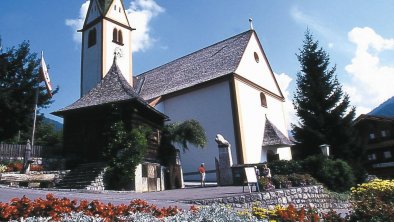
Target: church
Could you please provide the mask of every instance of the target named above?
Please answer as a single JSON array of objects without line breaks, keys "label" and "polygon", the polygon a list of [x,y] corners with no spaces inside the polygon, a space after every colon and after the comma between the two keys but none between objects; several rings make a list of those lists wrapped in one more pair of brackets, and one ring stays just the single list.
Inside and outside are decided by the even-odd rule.
[{"label": "church", "polygon": [[122,0],[91,0],[82,31],[81,74],[81,99],[56,113],[60,115],[67,115],[74,110],[93,108],[99,105],[121,101],[135,104],[144,118],[152,118],[152,125],[158,127],[166,121],[177,122],[194,119],[202,125],[206,132],[208,143],[204,149],[192,148],[185,152],[179,152],[185,181],[199,179],[197,168],[201,163],[205,163],[207,170],[207,181],[216,181],[215,159],[218,155],[218,148],[214,137],[220,133],[231,145],[232,160],[234,164],[262,163],[272,159],[291,159],[291,143],[288,138],[286,116],[285,99],[269,63],[255,30],[251,29],[216,43],[138,75],[133,74],[132,53],[133,47],[131,43],[133,29],[127,17]]}]

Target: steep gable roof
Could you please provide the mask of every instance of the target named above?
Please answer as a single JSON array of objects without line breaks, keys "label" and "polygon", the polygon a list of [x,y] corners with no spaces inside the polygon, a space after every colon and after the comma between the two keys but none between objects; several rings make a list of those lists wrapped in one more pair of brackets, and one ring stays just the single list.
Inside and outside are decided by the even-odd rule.
[{"label": "steep gable roof", "polygon": [[263,147],[275,147],[277,148],[282,147],[286,147],[294,145],[271,121],[269,121],[267,117],[266,119],[263,141]]},{"label": "steep gable roof", "polygon": [[104,15],[106,14],[110,7],[113,1],[114,0],[97,0],[98,4],[100,8],[101,14]]},{"label": "steep gable roof", "polygon": [[66,112],[73,110],[77,110],[90,107],[106,104],[124,101],[130,100],[134,100],[155,112],[167,118],[166,116],[147,104],[134,90],[123,76],[119,68],[116,63],[116,59],[105,77],[97,85],[81,98],[72,104],[53,113],[61,116]]},{"label": "steep gable roof", "polygon": [[135,77],[134,85],[142,98],[148,100],[199,84],[234,72],[239,64],[245,49],[254,31],[252,29],[197,51],[139,75]]}]

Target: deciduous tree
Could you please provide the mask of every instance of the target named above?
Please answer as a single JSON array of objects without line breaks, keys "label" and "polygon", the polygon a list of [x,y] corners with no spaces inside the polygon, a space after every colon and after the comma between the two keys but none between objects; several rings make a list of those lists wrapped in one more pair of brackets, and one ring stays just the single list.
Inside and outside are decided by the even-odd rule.
[{"label": "deciduous tree", "polygon": [[[44,85],[40,85],[41,80],[39,76],[39,67],[40,63],[36,53],[30,53],[30,46],[28,42],[24,42],[17,47],[13,47],[5,50],[4,49],[0,50],[0,141],[2,141],[13,138],[20,132],[25,133],[30,132],[33,124],[33,117],[35,105],[35,99],[36,89],[38,88],[39,95],[37,104],[39,108],[44,108],[53,102],[48,94]],[[58,88],[52,93],[56,95]]]}]

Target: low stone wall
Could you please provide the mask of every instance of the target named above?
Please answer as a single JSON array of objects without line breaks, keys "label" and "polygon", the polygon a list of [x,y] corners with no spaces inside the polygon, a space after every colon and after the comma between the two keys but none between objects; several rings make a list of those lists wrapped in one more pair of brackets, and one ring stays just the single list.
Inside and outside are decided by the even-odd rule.
[{"label": "low stone wall", "polygon": [[272,209],[277,205],[287,206],[292,203],[296,208],[307,207],[315,207],[322,210],[337,209],[349,209],[349,203],[345,200],[341,200],[327,192],[322,185],[317,185],[315,186],[311,186],[294,188],[284,189],[266,192],[258,192],[246,193],[242,195],[199,200],[193,200],[185,201],[186,203],[200,205],[210,205],[214,203],[218,203],[230,205],[236,208],[251,208],[254,204],[258,204],[258,206],[263,208]]}]

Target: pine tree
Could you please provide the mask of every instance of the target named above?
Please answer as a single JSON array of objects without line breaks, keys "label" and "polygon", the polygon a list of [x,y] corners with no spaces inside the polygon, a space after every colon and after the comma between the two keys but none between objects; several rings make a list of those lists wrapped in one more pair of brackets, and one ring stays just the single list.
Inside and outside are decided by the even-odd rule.
[{"label": "pine tree", "polygon": [[312,34],[307,30],[305,36],[304,44],[297,57],[301,65],[301,70],[297,74],[297,87],[293,102],[299,121],[297,125],[293,125],[293,131],[296,142],[295,151],[301,158],[312,155],[321,154],[319,145],[326,144],[330,145],[330,156],[346,160],[352,160],[358,151],[358,147],[355,142],[357,138],[352,123],[355,116],[355,108],[350,106],[349,96],[343,92],[342,88],[335,74],[336,66],[329,68],[330,62],[329,55],[319,46],[318,41],[314,40]]},{"label": "pine tree", "polygon": [[[43,108],[47,107],[52,101],[50,97],[47,94],[45,86],[38,84],[42,81],[39,77],[39,60],[36,54],[30,52],[30,46],[28,42],[24,42],[17,48],[13,47],[6,50],[0,50],[0,141],[9,140],[21,133],[27,135],[31,135],[31,130],[33,123],[33,116],[35,105],[35,94],[37,87],[39,88],[38,107]],[[52,93],[54,94],[59,90],[57,89]]]}]

